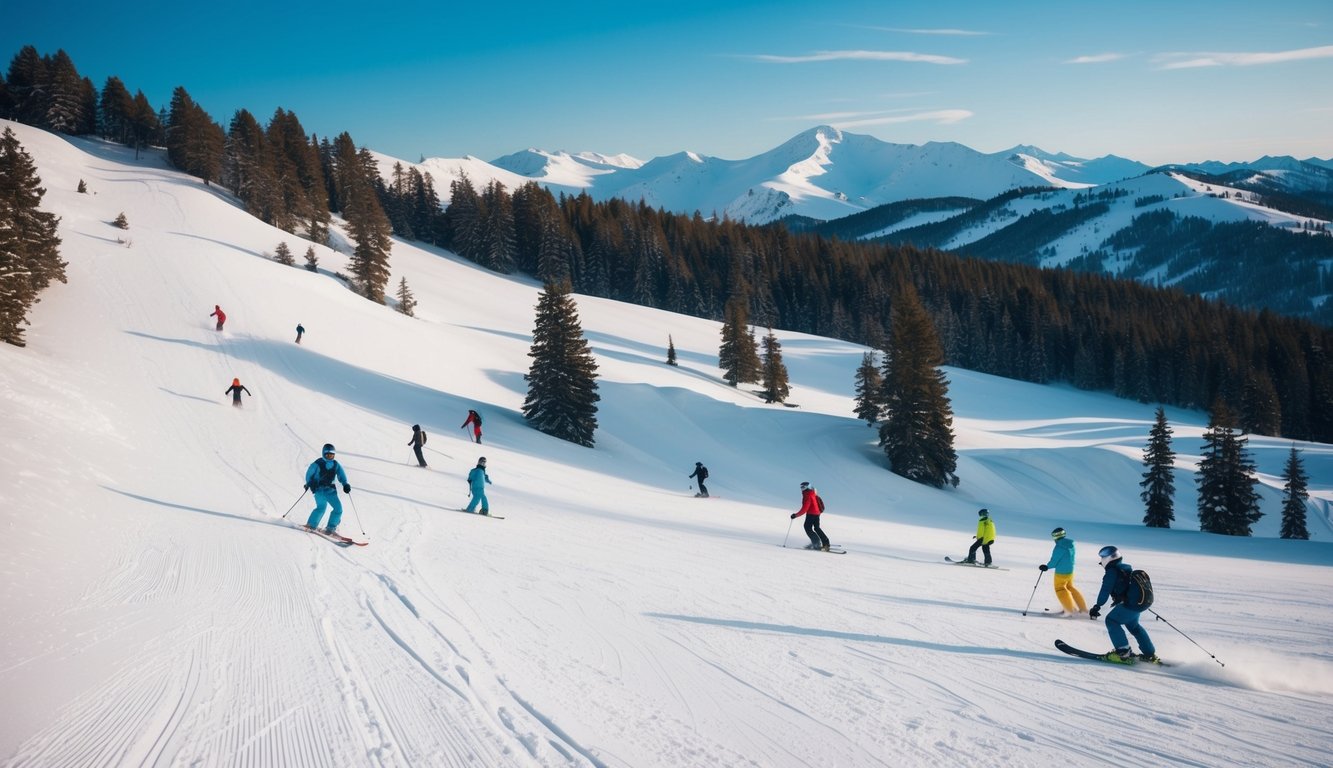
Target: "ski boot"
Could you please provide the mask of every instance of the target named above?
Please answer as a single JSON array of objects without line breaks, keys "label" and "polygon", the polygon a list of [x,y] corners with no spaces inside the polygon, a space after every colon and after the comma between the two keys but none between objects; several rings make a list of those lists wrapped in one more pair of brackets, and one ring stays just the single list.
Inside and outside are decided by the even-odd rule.
[{"label": "ski boot", "polygon": [[1120,664],[1131,665],[1135,663],[1136,658],[1129,648],[1123,648],[1121,649],[1115,649],[1103,655],[1101,660]]}]

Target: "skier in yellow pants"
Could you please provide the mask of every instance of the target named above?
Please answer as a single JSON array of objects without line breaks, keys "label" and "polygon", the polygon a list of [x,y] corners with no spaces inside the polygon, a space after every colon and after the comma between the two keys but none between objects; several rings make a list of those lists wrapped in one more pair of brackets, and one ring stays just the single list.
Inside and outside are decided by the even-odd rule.
[{"label": "skier in yellow pants", "polygon": [[1055,593],[1064,610],[1061,615],[1070,617],[1086,613],[1087,607],[1083,596],[1073,584],[1073,574],[1075,562],[1075,542],[1066,536],[1066,531],[1059,526],[1050,533],[1055,542],[1052,554],[1048,563],[1039,566],[1039,570],[1044,572],[1048,570],[1054,570],[1054,587]]}]

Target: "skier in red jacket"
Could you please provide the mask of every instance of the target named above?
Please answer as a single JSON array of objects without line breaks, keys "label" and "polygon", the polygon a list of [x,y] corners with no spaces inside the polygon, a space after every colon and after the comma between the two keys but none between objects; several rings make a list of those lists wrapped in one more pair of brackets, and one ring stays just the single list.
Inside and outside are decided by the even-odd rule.
[{"label": "skier in red jacket", "polygon": [[216,331],[222,331],[226,319],[226,315],[221,309],[219,305],[215,305],[215,312],[210,313],[210,317],[217,317]]},{"label": "skier in red jacket", "polygon": [[799,511],[790,515],[793,520],[802,515],[807,516],[804,526],[805,532],[812,542],[806,549],[818,549],[826,551],[830,550],[830,542],[820,526],[820,519],[823,509],[823,505],[817,494],[816,489],[811,486],[809,482],[800,483],[802,494],[802,505]]},{"label": "skier in red jacket", "polygon": [[478,444],[482,443],[482,419],[477,411],[469,409],[467,418],[460,428],[466,428],[469,424],[473,425],[474,442]]}]

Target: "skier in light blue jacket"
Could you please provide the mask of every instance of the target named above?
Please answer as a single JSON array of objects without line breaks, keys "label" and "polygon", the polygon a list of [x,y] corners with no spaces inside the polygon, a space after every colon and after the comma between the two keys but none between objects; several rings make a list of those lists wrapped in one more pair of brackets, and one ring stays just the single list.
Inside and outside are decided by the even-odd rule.
[{"label": "skier in light blue jacket", "polygon": [[335,460],[336,450],[332,444],[324,444],[322,451],[322,457],[315,460],[309,467],[305,475],[305,488],[312,490],[317,505],[309,516],[306,526],[311,529],[318,529],[326,506],[331,507],[331,512],[325,533],[334,535],[342,517],[342,508],[335,482],[341,482],[344,493],[351,494],[351,487],[342,466]]},{"label": "skier in light blue jacket", "polygon": [[1084,597],[1073,583],[1075,560],[1075,547],[1073,539],[1067,537],[1065,529],[1057,527],[1050,533],[1055,543],[1050,559],[1047,563],[1037,566],[1041,571],[1054,570],[1054,587],[1055,593],[1063,608],[1062,616],[1072,616],[1085,613],[1087,609]]},{"label": "skier in light blue jacket", "polygon": [[485,493],[485,485],[492,484],[486,470],[486,457],[480,457],[476,466],[469,473],[467,479],[470,490],[471,499],[465,511],[473,514],[480,503],[481,509],[480,514],[489,516],[489,505]]}]

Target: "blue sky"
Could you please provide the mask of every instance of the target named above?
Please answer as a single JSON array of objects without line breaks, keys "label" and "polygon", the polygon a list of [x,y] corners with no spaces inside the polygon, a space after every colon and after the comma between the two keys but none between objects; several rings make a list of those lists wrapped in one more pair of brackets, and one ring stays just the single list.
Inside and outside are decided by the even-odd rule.
[{"label": "blue sky", "polygon": [[823,2],[695,2],[359,2],[191,4],[150,0],[130,5],[83,1],[0,0],[0,56],[10,57],[27,43],[48,54],[63,47],[98,88],[113,74],[160,106],[178,84],[225,126],[239,107],[266,121],[278,106],[295,112],[308,131],[324,135],[348,131],[359,144],[402,158],[474,155],[487,160],[526,148],[628,154],[644,159],[683,150],[732,159],[751,157],[814,125],[827,124],[894,142],[956,141],[989,153],[1023,143],[1085,157],[1116,154],[1149,163],[1253,159],[1265,154],[1333,158],[1333,2],[1326,0],[1041,1]]}]

